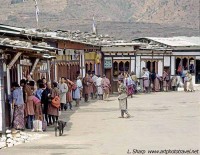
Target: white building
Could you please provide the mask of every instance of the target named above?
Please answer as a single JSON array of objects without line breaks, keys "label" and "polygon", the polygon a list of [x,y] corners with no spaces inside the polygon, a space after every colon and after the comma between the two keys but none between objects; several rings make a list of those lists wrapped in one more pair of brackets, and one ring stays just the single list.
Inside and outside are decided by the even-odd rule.
[{"label": "white building", "polygon": [[141,66],[138,65],[138,67],[146,67],[151,71],[153,70],[158,72],[161,76],[164,69],[169,70],[172,76],[180,74],[179,73],[179,69],[180,71],[181,67],[183,72],[187,70],[188,71],[193,75],[193,80],[195,84],[200,84],[200,37],[177,37],[165,38],[151,37],[147,37],[145,38],[141,38],[134,40],[144,44],[140,48],[139,52],[137,54],[138,59],[140,59]]}]

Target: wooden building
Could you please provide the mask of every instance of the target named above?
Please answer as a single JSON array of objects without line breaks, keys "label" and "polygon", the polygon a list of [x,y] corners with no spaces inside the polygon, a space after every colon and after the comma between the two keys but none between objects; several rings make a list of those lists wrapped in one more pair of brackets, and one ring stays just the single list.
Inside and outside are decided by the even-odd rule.
[{"label": "wooden building", "polygon": [[[20,83],[20,80],[25,76],[31,73],[36,76],[37,72],[37,66],[39,61],[43,61],[48,62],[50,57],[56,54],[55,53],[55,52],[50,51],[47,49],[36,47],[29,42],[21,41],[17,40],[13,40],[6,38],[0,38],[0,66],[1,64],[0,73],[0,95],[1,93],[0,103],[1,107],[0,108],[0,114],[1,112],[0,118],[2,122],[2,127],[1,125],[3,133],[5,131],[5,127],[9,127],[10,125],[10,121],[9,117],[10,111],[9,109],[10,107],[8,103],[8,97],[11,93],[11,84],[12,82],[16,82]],[[48,66],[48,70],[50,71],[49,68]]]},{"label": "wooden building", "polygon": [[137,51],[139,48],[140,45],[141,44],[132,42],[133,43],[112,43],[109,45],[105,45],[101,47],[101,50],[103,54],[103,61],[104,67],[103,65],[104,71],[104,72],[106,75],[110,80],[113,87],[112,86],[112,91],[115,92],[117,92],[117,88],[118,76],[120,72],[135,72],[137,71],[136,64],[136,55]]},{"label": "wooden building", "polygon": [[[102,67],[95,63],[96,55],[100,54],[100,46],[92,43],[87,40],[83,40],[83,38],[90,38],[90,36],[95,37],[88,33],[83,33],[79,31],[73,31],[75,32],[67,31],[52,31],[44,29],[44,30],[29,29],[16,27],[5,25],[0,25],[0,34],[14,39],[16,38],[22,40],[27,40],[34,44],[40,44],[41,42],[45,43],[51,47],[55,48],[57,51],[56,57],[50,62],[51,70],[50,68],[51,76],[50,80],[54,81],[58,81],[60,77],[66,77],[70,79],[75,79],[78,72],[84,77],[87,71],[96,69],[96,73],[102,74]],[[47,71],[47,63],[42,63],[41,61],[41,65],[38,69],[37,73],[41,76],[47,77],[48,72]],[[38,75],[34,76],[34,77],[38,78]],[[25,71],[28,72],[28,70]]]}]

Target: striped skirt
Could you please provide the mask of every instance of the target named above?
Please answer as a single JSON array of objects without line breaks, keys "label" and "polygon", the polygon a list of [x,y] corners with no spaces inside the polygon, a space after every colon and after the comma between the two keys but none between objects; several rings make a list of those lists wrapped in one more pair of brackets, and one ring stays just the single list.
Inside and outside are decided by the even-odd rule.
[{"label": "striped skirt", "polygon": [[13,127],[16,129],[24,129],[25,128],[24,121],[24,105],[15,105],[14,107],[13,122]]}]

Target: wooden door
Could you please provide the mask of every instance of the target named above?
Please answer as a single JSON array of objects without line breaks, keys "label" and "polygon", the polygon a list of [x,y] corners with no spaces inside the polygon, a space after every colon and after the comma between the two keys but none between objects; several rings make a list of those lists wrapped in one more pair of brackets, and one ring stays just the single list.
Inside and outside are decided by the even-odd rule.
[{"label": "wooden door", "polygon": [[111,86],[111,94],[113,91],[113,87],[112,89],[113,83],[112,74],[112,70],[110,69],[105,69],[105,73],[106,77],[110,80]]}]

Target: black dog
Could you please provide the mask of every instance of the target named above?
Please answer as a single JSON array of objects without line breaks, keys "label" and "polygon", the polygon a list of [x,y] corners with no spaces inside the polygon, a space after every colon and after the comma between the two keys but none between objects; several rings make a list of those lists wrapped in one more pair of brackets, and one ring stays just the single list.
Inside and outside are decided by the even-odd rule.
[{"label": "black dog", "polygon": [[55,131],[55,136],[57,136],[57,130],[59,130],[59,136],[62,136],[63,134],[64,129],[67,123],[68,122],[66,122],[59,120],[60,121],[56,122]]}]

